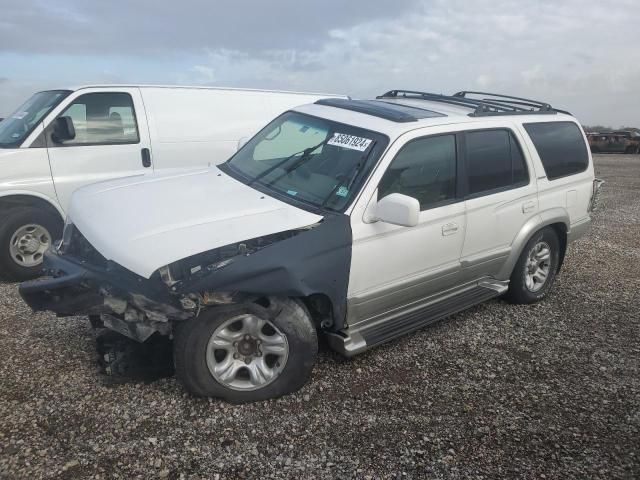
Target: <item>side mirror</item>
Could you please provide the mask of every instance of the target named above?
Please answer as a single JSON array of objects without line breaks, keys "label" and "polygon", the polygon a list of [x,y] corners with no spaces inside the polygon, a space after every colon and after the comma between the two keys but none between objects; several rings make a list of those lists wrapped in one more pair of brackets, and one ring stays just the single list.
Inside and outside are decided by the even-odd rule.
[{"label": "side mirror", "polygon": [[248,142],[250,138],[248,137],[243,137],[239,139],[237,145],[237,150],[239,150]]},{"label": "side mirror", "polygon": [[376,205],[375,212],[377,220],[396,225],[410,227],[416,226],[419,221],[420,205],[418,200],[409,196],[397,193],[392,193],[379,200]]},{"label": "side mirror", "polygon": [[75,129],[72,118],[68,116],[57,117],[53,125],[52,140],[57,143],[62,143],[66,141],[75,139],[76,134]]}]

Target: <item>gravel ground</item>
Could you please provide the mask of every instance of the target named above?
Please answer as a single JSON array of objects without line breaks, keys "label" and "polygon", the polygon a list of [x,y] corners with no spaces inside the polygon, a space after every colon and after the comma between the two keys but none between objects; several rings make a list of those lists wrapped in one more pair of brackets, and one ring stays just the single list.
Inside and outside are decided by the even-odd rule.
[{"label": "gravel ground", "polygon": [[58,319],[48,314],[32,314],[17,296],[16,285],[0,284],[0,478],[550,478],[640,478],[640,239],[640,157],[609,155],[596,158],[597,172],[607,183],[591,235],[571,247],[551,297],[538,305],[522,307],[494,300],[349,361],[323,350],[311,382],[298,393],[279,400],[243,406],[230,406],[220,401],[196,399],[186,395],[173,378],[115,385],[108,382],[96,367],[93,335],[85,319]]}]

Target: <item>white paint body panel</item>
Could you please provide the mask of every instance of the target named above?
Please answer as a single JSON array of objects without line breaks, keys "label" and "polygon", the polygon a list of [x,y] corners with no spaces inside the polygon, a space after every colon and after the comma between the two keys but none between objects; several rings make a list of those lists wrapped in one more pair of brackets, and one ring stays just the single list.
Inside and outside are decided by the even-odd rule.
[{"label": "white paint body panel", "polygon": [[0,149],[0,197],[14,195],[29,195],[46,201],[62,213],[57,198],[52,178],[46,149]]},{"label": "white paint body panel", "polygon": [[268,196],[213,168],[188,172],[177,175],[152,175],[136,178],[122,179],[91,185],[74,192],[69,218],[90,243],[105,257],[146,278],[150,277],[158,268],[189,256],[234,243],[270,234],[308,226],[317,223],[322,217],[305,211]]},{"label": "white paint body panel", "polygon": [[[503,128],[511,131],[520,145],[529,172],[529,184],[522,187],[496,193],[483,194],[479,197],[466,200],[465,204],[467,220],[466,238],[461,255],[462,260],[472,260],[488,256],[492,253],[508,251],[517,235],[528,220],[538,214],[538,207],[536,170],[531,160],[529,151],[524,142],[524,137],[516,124],[506,119],[485,122],[481,128]],[[476,126],[464,129],[472,132]]]},{"label": "white paint body panel", "polygon": [[245,137],[251,137],[274,118],[287,110],[304,103],[310,103],[325,97],[321,95],[256,91],[175,88],[143,87],[141,91],[147,113],[155,169],[200,167],[220,164],[237,151],[239,140]]},{"label": "white paint body panel", "polygon": [[[378,165],[354,206],[351,215],[353,238],[352,260],[348,293],[349,299],[369,298],[388,289],[395,284],[400,285],[442,271],[455,271],[451,276],[453,280],[460,265],[460,254],[464,240],[465,230],[465,210],[463,202],[448,205],[420,212],[418,225],[414,227],[397,226],[378,221],[371,222],[371,214],[377,201],[377,187],[387,168],[401,148],[408,142],[416,138],[452,131],[450,126],[435,126],[433,127],[416,129],[400,137],[390,146]],[[452,235],[443,235],[442,230],[444,225],[455,224],[458,230]]]},{"label": "white paint body panel", "polygon": [[[144,120],[144,105],[138,88],[111,88],[109,92],[127,93],[131,96],[138,121],[139,142],[134,144],[57,146],[53,145],[46,149],[48,153],[52,176],[59,203],[66,208],[74,191],[82,186],[115,178],[143,175],[153,172],[153,168],[145,168],[142,164],[141,149],[150,147],[149,135]],[[104,91],[104,89],[89,89],[78,90],[65,99],[64,106],[59,106],[56,110],[63,112],[69,104],[82,95]],[[56,117],[51,115],[51,122]]]}]

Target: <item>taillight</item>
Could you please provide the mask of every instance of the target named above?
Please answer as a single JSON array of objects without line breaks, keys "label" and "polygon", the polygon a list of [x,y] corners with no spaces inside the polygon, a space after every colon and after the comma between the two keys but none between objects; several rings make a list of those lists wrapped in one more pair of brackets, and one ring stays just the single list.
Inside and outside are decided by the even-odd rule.
[{"label": "taillight", "polygon": [[605,183],[603,180],[597,178],[593,180],[592,195],[590,200],[589,207],[588,211],[591,212],[595,211],[598,206],[599,202],[600,193],[602,185]]}]

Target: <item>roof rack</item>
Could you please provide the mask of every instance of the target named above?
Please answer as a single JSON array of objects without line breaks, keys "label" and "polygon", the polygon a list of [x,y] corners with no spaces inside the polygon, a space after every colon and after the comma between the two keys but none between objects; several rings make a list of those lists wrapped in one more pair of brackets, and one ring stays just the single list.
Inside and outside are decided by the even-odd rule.
[{"label": "roof rack", "polygon": [[[489,116],[512,115],[549,114],[564,113],[569,114],[569,112],[553,108],[550,104],[534,100],[518,97],[484,92],[470,91],[460,91],[451,96],[426,92],[406,90],[391,90],[382,95],[377,97],[378,99],[393,98],[400,98],[419,99],[449,104],[473,109],[469,116],[474,117]],[[468,95],[479,96],[483,98],[473,98]]]}]

